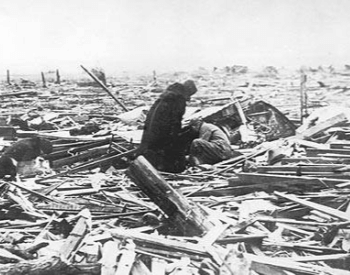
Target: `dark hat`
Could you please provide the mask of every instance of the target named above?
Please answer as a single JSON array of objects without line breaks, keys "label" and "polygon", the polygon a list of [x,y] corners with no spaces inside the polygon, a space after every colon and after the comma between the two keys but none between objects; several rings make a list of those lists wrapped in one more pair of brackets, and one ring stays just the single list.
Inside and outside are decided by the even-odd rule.
[{"label": "dark hat", "polygon": [[192,95],[196,93],[197,91],[196,85],[195,84],[193,80],[186,80],[183,84],[184,88],[187,94]]}]

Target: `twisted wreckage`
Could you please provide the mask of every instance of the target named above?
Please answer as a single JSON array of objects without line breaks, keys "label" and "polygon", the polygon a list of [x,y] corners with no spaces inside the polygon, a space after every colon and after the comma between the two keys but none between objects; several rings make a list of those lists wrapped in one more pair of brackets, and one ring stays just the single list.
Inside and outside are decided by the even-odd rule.
[{"label": "twisted wreckage", "polygon": [[[48,131],[1,126],[4,147],[12,145],[15,134],[20,139],[33,136],[49,139],[53,145],[53,151],[44,157],[51,163],[51,169],[41,163],[27,161],[20,172],[21,182],[1,180],[1,194],[0,229],[1,237],[0,274],[238,274],[350,274],[350,239],[349,172],[350,154],[347,135],[349,123],[346,111],[321,117],[324,112],[312,116],[298,128],[278,109],[262,100],[244,97],[229,99],[229,103],[187,113],[183,122],[184,128],[192,118],[200,117],[224,130],[239,155],[214,165],[191,167],[178,174],[159,172],[142,156],[134,158],[140,135],[145,108],[123,113],[116,128],[95,129],[90,121],[80,128],[66,116],[52,116],[46,122],[62,128]],[[74,127],[62,127],[63,123],[72,123]],[[33,121],[26,120],[28,126],[33,126]]]}]

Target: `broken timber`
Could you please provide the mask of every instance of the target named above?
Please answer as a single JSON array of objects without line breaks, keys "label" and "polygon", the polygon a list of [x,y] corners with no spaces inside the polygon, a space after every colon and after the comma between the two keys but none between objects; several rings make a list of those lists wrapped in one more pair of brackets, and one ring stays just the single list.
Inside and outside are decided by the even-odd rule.
[{"label": "broken timber", "polygon": [[37,183],[39,183],[46,180],[52,179],[81,171],[88,169],[91,169],[99,166],[99,165],[119,159],[125,156],[129,156],[136,152],[137,148],[119,154],[113,153],[111,153],[104,157],[97,160],[93,160],[89,162],[83,164],[72,168],[72,169],[50,176],[36,180]]},{"label": "broken timber", "polygon": [[96,83],[98,83],[100,86],[102,88],[122,107],[124,111],[129,111],[127,107],[118,99],[114,96],[104,84],[93,74],[84,67],[81,64],[82,69],[94,79]]},{"label": "broken timber", "polygon": [[[271,174],[249,173],[238,173],[237,175],[240,181],[241,182],[247,184],[252,184],[257,183],[255,184],[277,185],[279,186],[283,184],[287,187],[293,184],[302,186],[307,187],[333,187],[340,183],[346,182],[346,180],[338,179],[322,178],[301,176],[279,175]],[[229,183],[234,184],[235,180],[229,179]]]},{"label": "broken timber", "polygon": [[300,138],[309,139],[316,136],[318,134],[330,128],[345,122],[347,121],[347,116],[343,113],[340,114],[329,119],[319,123],[316,125],[305,130],[301,133],[298,133],[298,129],[297,132],[296,137]]},{"label": "broken timber", "polygon": [[128,173],[131,178],[150,199],[154,201],[169,217],[177,228],[182,231],[183,234],[188,236],[201,235],[209,230],[213,225],[208,221],[206,216],[202,210],[195,204],[190,202],[170,186],[158,172],[143,156],[140,156],[129,166]]},{"label": "broken timber", "polygon": [[312,202],[302,199],[299,198],[294,195],[288,195],[275,191],[274,193],[278,196],[294,202],[307,207],[313,209],[317,210],[321,212],[337,218],[346,221],[350,221],[350,216],[345,212],[329,207],[316,203]]}]

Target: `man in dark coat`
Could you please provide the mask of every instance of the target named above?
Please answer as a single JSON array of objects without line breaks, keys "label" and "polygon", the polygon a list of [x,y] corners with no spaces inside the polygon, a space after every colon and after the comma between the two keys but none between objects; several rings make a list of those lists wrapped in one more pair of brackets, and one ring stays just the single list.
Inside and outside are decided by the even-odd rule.
[{"label": "man in dark coat", "polygon": [[195,84],[192,80],[188,80],[182,84],[180,83],[175,83],[169,86],[166,90],[155,102],[150,109],[147,115],[144,127],[143,135],[139,149],[139,154],[144,156],[155,168],[161,171],[174,172],[182,172],[185,168],[185,148],[179,136],[181,129],[181,123],[186,107],[186,103],[197,90]]}]

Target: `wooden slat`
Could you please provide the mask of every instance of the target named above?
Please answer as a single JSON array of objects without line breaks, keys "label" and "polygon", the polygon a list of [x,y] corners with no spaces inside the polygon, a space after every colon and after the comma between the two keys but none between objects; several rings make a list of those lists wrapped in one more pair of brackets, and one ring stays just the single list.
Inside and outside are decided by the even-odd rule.
[{"label": "wooden slat", "polygon": [[345,221],[350,221],[350,216],[346,213],[333,208],[329,207],[316,203],[312,202],[302,199],[299,198],[294,195],[287,195],[280,192],[275,191],[274,193],[278,196],[294,202],[307,207],[321,212]]},{"label": "wooden slat", "polygon": [[291,158],[286,157],[281,160],[281,164],[283,165],[292,164],[298,164],[296,163],[305,164],[350,164],[350,159],[335,158],[317,157],[307,157],[295,158],[291,157]]},{"label": "wooden slat", "polygon": [[337,155],[346,157],[350,157],[350,150],[344,149],[316,149],[310,148],[306,150],[307,156],[308,157],[314,157],[322,155]]},{"label": "wooden slat", "polygon": [[264,174],[254,173],[238,173],[237,175],[242,182],[248,184],[271,184],[275,183],[282,184],[284,183],[287,186],[293,183],[301,185],[309,185],[323,187],[333,187],[339,183],[346,182],[346,180],[336,179],[323,178],[309,177],[302,176],[298,177],[299,176],[277,175]]}]

